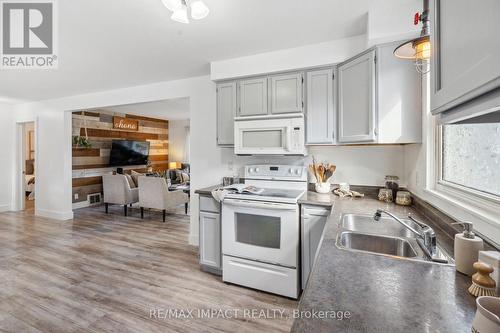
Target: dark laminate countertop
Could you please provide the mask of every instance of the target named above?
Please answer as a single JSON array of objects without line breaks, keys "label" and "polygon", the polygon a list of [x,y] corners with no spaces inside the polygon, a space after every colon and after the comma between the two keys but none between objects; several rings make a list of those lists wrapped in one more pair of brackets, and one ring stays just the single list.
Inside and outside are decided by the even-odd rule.
[{"label": "dark laminate countertop", "polygon": [[[357,213],[372,214],[379,207],[403,216],[410,212],[427,224],[434,225],[411,208],[387,204],[371,198],[354,199],[333,197],[334,207],[325,227],[324,236],[317,260],[299,304],[299,311],[322,310],[349,311],[351,318],[342,320],[301,318],[296,319],[291,332],[406,332],[469,332],[475,311],[475,299],[467,293],[471,278],[456,272],[454,267],[387,257],[338,249],[335,244],[340,219],[343,213]],[[448,249],[452,247],[451,238],[437,229],[438,240],[442,246]],[[308,193],[304,203],[312,203],[313,196]]]},{"label": "dark laminate countertop", "polygon": [[212,186],[196,190],[195,192],[196,194],[207,195],[211,195],[212,190],[213,190],[221,186],[222,185],[215,185],[213,186]]},{"label": "dark laminate countertop", "polygon": [[299,198],[298,203],[301,204],[307,204],[319,206],[329,207],[333,206],[334,200],[335,202],[336,195],[332,193],[324,194],[320,194],[312,191],[308,191],[302,195],[303,196]]}]

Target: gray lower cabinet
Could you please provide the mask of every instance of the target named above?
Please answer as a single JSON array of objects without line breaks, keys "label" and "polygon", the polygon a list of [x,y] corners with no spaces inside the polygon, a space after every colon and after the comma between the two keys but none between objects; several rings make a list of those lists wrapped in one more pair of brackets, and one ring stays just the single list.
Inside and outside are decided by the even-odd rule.
[{"label": "gray lower cabinet", "polygon": [[302,288],[304,289],[306,285],[316,257],[326,223],[328,217],[330,213],[330,209],[323,207],[308,205],[302,205],[301,212],[301,272]]},{"label": "gray lower cabinet", "polygon": [[237,85],[235,81],[227,82],[217,84],[217,144],[223,146],[234,146],[234,119],[237,113]]},{"label": "gray lower cabinet", "polygon": [[303,112],[304,107],[303,96],[303,86],[304,82],[303,73],[292,73],[288,74],[274,75],[269,77],[270,93],[270,113],[274,114],[291,113]]},{"label": "gray lower cabinet", "polygon": [[267,77],[261,77],[259,78],[253,78],[239,81],[238,85],[239,97],[239,105],[238,116],[255,116],[268,114],[268,88],[267,84],[268,80]]},{"label": "gray lower cabinet", "polygon": [[376,73],[375,59],[376,51],[372,49],[338,66],[338,125],[339,129],[338,142],[343,143],[372,142],[376,139]]},{"label": "gray lower cabinet", "polygon": [[222,275],[221,232],[220,205],[210,196],[206,196],[200,195],[199,230],[199,261],[203,270],[216,274]]},{"label": "gray lower cabinet", "polygon": [[500,29],[500,0],[483,0],[479,1],[467,0],[435,0],[430,2],[431,8],[431,43],[432,47],[431,60],[431,109],[433,113],[440,113],[500,87],[500,44],[497,36]]},{"label": "gray lower cabinet", "polygon": [[333,144],[335,140],[335,131],[334,88],[334,68],[329,68],[320,70],[308,71],[306,75],[307,97],[306,140],[306,144]]}]

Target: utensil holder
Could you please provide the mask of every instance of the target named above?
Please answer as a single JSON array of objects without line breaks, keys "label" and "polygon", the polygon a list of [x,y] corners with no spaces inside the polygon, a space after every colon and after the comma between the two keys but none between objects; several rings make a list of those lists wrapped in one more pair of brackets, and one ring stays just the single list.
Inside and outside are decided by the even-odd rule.
[{"label": "utensil holder", "polygon": [[330,192],[331,190],[331,184],[328,182],[324,182],[320,183],[316,183],[315,185],[315,189],[317,193],[325,194]]}]

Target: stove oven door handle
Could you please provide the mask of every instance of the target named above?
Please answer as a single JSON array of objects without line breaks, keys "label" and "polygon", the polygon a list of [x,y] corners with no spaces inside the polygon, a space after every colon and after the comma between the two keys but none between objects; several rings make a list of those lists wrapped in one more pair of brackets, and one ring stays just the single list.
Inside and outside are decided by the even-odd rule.
[{"label": "stove oven door handle", "polygon": [[282,204],[278,203],[260,202],[256,202],[240,200],[232,199],[224,199],[223,203],[228,205],[249,208],[257,208],[275,210],[295,210],[297,209],[297,205],[293,204]]}]

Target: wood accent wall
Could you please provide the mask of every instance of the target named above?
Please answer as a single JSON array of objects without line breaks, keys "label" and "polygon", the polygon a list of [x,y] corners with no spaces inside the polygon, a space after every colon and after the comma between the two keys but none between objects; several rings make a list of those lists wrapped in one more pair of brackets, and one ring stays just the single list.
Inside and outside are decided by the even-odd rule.
[{"label": "wood accent wall", "polygon": [[[154,172],[168,169],[169,156],[168,151],[168,121],[164,120],[125,114],[96,111],[74,112],[72,117],[73,129],[73,136],[78,135],[85,136],[85,125],[92,148],[73,148],[72,168],[73,172],[73,189],[72,202],[77,203],[86,201],[89,194],[102,192],[102,174],[114,171],[117,167],[109,167],[109,159],[112,141],[114,139],[142,140],[150,142],[150,159]],[[139,120],[139,131],[132,131],[113,129],[113,116],[119,116]],[[125,167],[126,173],[135,170],[141,172],[146,172],[146,165]],[[78,193],[78,199],[75,199],[75,193]]]}]

